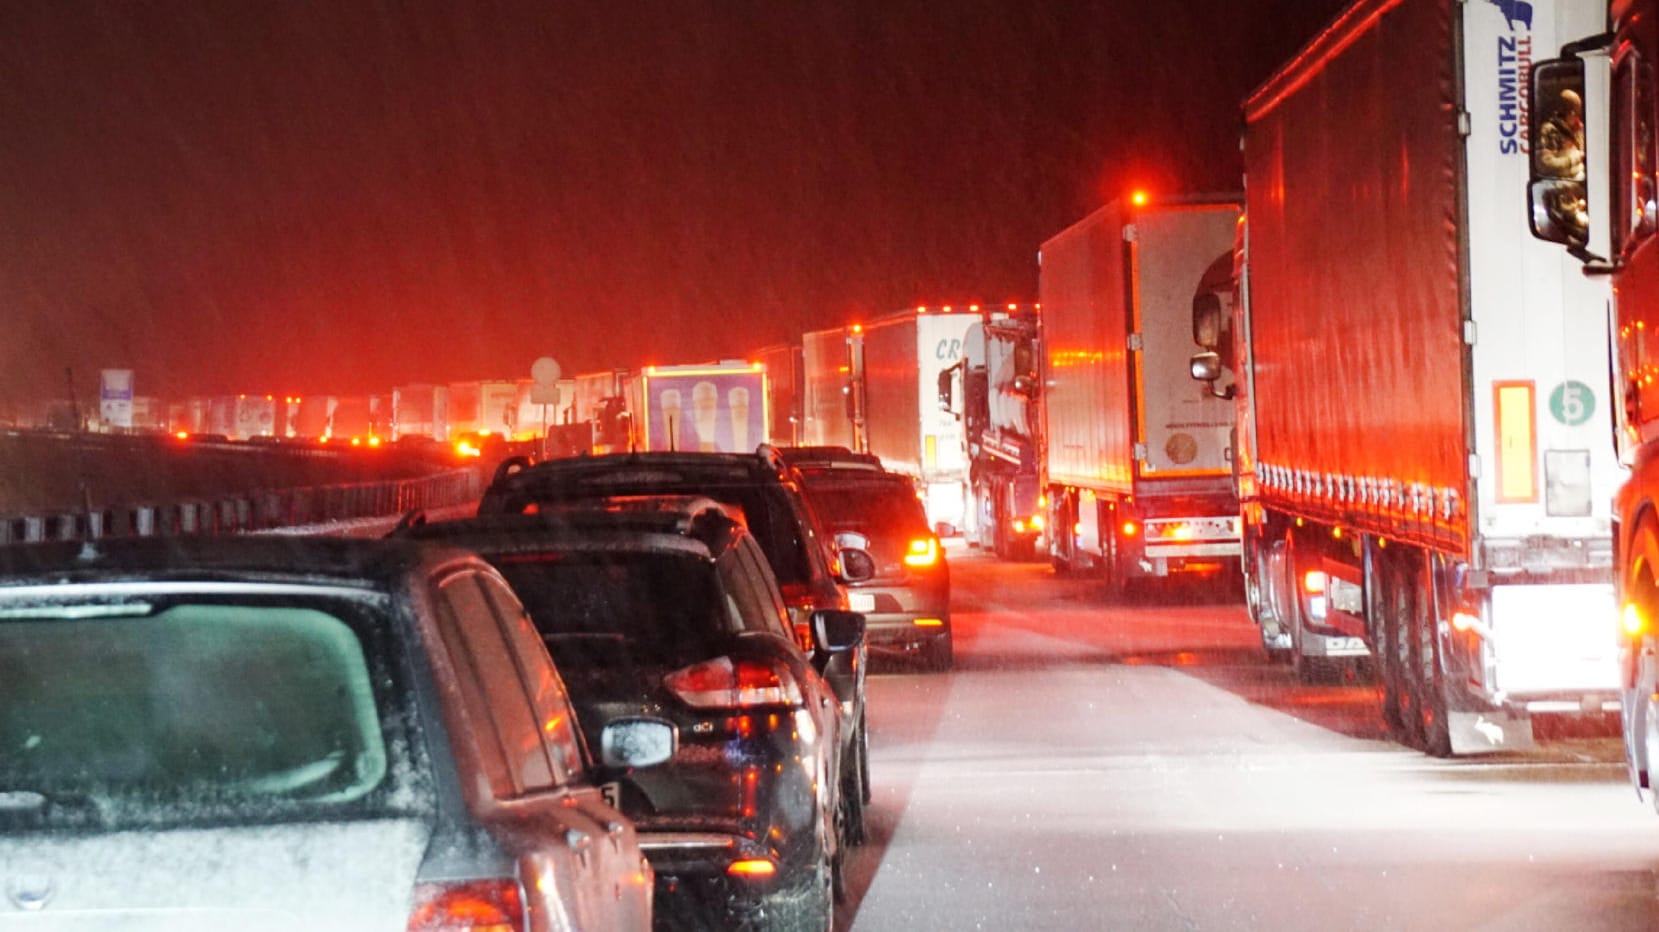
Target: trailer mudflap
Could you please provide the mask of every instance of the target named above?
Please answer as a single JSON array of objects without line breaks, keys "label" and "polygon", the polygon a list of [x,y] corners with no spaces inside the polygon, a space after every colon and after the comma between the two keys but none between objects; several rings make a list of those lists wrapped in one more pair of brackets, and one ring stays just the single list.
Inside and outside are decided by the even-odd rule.
[{"label": "trailer mudflap", "polygon": [[1460,756],[1529,750],[1535,745],[1531,719],[1527,713],[1503,709],[1481,711],[1449,711],[1447,718],[1453,756]]}]

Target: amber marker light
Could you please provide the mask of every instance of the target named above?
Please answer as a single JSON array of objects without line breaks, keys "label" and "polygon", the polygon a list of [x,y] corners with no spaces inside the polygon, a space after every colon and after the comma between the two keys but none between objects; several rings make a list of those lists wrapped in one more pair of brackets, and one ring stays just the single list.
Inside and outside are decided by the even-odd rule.
[{"label": "amber marker light", "polygon": [[1137,206],[1144,206],[1148,200],[1148,194],[1143,190],[1135,190],[1131,196],[1131,202]]},{"label": "amber marker light", "polygon": [[1305,573],[1303,581],[1303,590],[1310,595],[1317,595],[1325,592],[1327,583],[1326,576],[1322,571],[1315,570]]},{"label": "amber marker light", "polygon": [[744,859],[731,863],[726,871],[729,876],[758,879],[768,878],[776,874],[776,866],[770,859]]},{"label": "amber marker light", "polygon": [[1139,527],[1137,523],[1133,521],[1125,521],[1121,526],[1122,534],[1126,537],[1135,537],[1139,532]]}]

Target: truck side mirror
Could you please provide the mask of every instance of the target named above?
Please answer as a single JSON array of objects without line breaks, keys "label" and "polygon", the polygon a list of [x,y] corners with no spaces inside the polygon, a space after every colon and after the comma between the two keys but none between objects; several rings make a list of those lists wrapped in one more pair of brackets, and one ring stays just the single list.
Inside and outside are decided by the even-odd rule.
[{"label": "truck side mirror", "polygon": [[1534,237],[1581,251],[1590,241],[1590,217],[1586,179],[1586,142],[1584,105],[1585,71],[1582,58],[1568,57],[1533,63],[1528,91],[1531,120],[1530,148],[1529,221]]},{"label": "truck side mirror", "polygon": [[1209,393],[1219,398],[1230,399],[1235,396],[1235,387],[1231,385],[1219,391],[1215,388],[1215,384],[1221,377],[1223,370],[1223,363],[1220,353],[1210,350],[1190,356],[1189,368],[1191,377],[1195,380],[1207,383]]},{"label": "truck side mirror", "polygon": [[[1205,292],[1194,296],[1192,304],[1192,333],[1194,342],[1207,350],[1214,350],[1220,345],[1223,321],[1221,304],[1219,296],[1213,293]],[[1211,381],[1218,376],[1211,376]],[[1200,378],[1195,373],[1194,378]]]},{"label": "truck side mirror", "polygon": [[944,411],[954,411],[955,405],[953,375],[956,367],[952,366],[943,370],[938,373],[936,385],[937,397],[939,408]]}]

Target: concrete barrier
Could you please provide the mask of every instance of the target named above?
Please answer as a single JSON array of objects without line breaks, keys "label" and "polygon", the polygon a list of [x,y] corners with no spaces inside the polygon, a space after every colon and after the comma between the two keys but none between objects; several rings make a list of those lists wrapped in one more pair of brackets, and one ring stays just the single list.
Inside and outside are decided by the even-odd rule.
[{"label": "concrete barrier", "polygon": [[412,509],[457,508],[480,497],[483,481],[474,469],[458,469],[423,478],[258,491],[206,501],[195,499],[113,506],[84,513],[64,512],[0,515],[0,544],[54,540],[94,539],[111,537],[242,533],[280,528],[313,527],[372,519],[394,519]]}]

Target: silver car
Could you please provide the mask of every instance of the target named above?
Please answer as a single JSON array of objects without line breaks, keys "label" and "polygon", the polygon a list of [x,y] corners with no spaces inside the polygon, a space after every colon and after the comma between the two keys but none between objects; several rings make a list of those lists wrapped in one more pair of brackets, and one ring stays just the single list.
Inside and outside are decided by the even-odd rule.
[{"label": "silver car", "polygon": [[[407,542],[205,537],[0,548],[0,926],[10,929],[237,930],[648,929],[653,879],[630,824],[588,779],[588,753],[558,672],[516,598],[493,569],[469,552]],[[605,730],[606,754],[618,766],[666,760],[674,739],[667,725],[634,719]]]}]

